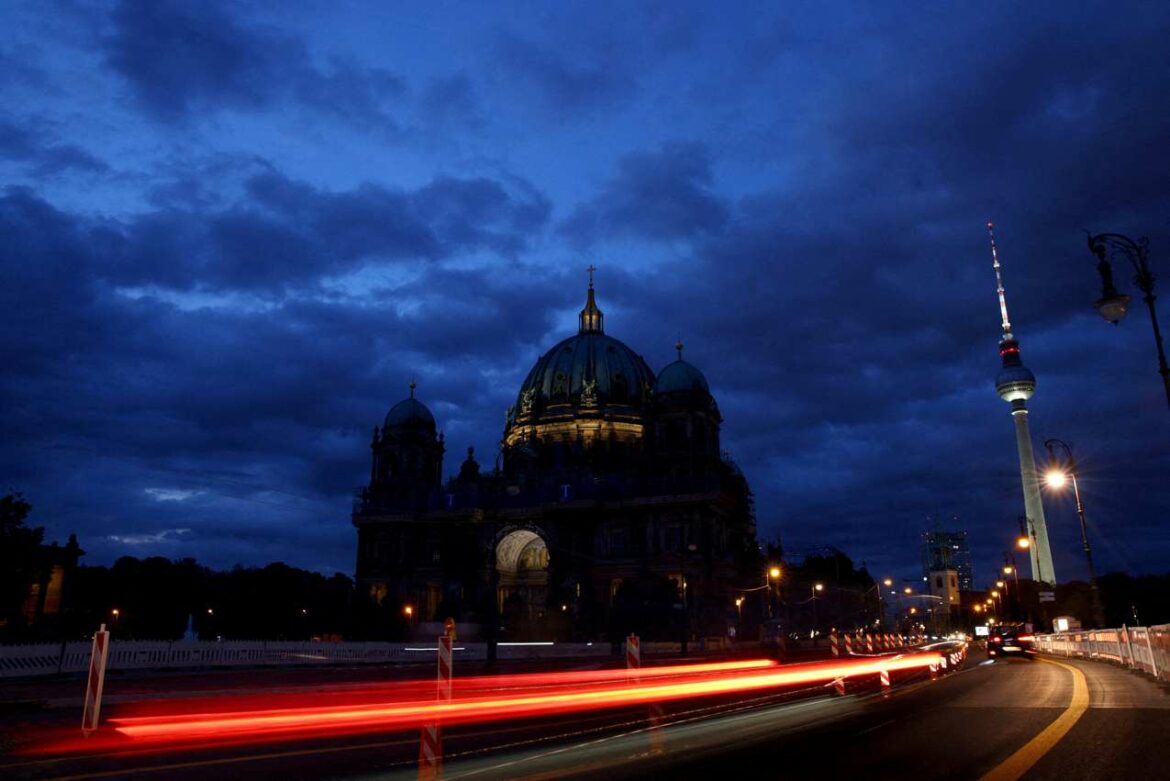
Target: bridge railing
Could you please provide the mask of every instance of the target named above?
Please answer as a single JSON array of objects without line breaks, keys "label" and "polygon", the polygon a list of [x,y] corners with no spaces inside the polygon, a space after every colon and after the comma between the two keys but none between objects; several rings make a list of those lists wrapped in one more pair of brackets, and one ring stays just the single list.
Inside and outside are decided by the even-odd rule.
[{"label": "bridge railing", "polygon": [[[434,663],[437,641],[386,642],[210,641],[127,641],[114,639],[110,644],[107,670],[208,668],[219,667],[376,664],[421,662]],[[91,641],[74,642],[0,646],[0,679],[87,671],[90,662]],[[497,647],[497,659],[506,660],[605,657],[615,654],[610,642],[578,643],[516,643],[500,642]],[[487,660],[487,644],[483,642],[457,642],[454,649],[457,658],[473,661]],[[648,643],[644,644],[644,652],[650,655],[679,654],[679,643]]]},{"label": "bridge railing", "polygon": [[1123,627],[1095,630],[1083,630],[1035,636],[1035,643],[1038,650],[1052,655],[1109,661],[1147,673],[1160,680],[1170,681],[1170,624],[1146,627]]}]

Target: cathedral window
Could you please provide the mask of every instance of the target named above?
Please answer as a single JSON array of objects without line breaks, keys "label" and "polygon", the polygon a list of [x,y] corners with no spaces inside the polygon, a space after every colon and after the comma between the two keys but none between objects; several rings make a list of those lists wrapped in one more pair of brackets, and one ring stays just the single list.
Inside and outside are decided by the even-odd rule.
[{"label": "cathedral window", "polygon": [[627,555],[628,549],[628,540],[625,528],[610,529],[607,538],[607,542],[608,552],[610,556],[619,557],[623,557]]},{"label": "cathedral window", "polygon": [[677,524],[670,524],[664,529],[663,536],[663,547],[665,552],[679,552],[682,548],[682,528]]}]

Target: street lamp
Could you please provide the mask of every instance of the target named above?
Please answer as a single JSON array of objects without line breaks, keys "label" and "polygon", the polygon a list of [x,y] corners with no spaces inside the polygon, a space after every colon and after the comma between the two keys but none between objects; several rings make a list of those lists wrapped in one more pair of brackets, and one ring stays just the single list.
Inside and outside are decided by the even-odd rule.
[{"label": "street lamp", "polygon": [[1102,296],[1094,306],[1104,319],[1115,325],[1124,317],[1131,297],[1118,292],[1114,285],[1110,259],[1120,253],[1135,269],[1135,283],[1144,294],[1143,298],[1150,312],[1159,364],[1159,372],[1162,377],[1168,404],[1170,404],[1170,367],[1167,363],[1155,309],[1154,276],[1148,267],[1148,238],[1142,237],[1135,241],[1123,235],[1114,233],[1088,234],[1088,246],[1098,260],[1097,268],[1102,280]]},{"label": "street lamp", "polygon": [[776,565],[772,565],[767,569],[765,585],[768,587],[768,607],[769,617],[775,617],[776,609],[778,600],[779,582],[782,575],[782,570],[780,566]]},{"label": "street lamp", "polygon": [[813,632],[814,642],[818,633],[819,623],[817,616],[817,606],[816,608],[817,595],[824,590],[824,585],[818,582],[813,584],[812,589],[813,623]]},{"label": "street lamp", "polygon": [[[1066,481],[1071,481],[1080,527],[1083,548],[1090,577],[1093,619],[1098,628],[1104,623],[1096,573],[1092,558],[1090,544],[1088,538],[1084,507],[1079,491],[1076,464],[1071,445],[1059,439],[1050,438],[1045,441],[1045,446],[1048,450],[1053,465],[1045,478],[1049,486],[1058,489],[1062,487]],[[1055,447],[1061,447],[1067,459],[1064,465],[1058,465]]]}]

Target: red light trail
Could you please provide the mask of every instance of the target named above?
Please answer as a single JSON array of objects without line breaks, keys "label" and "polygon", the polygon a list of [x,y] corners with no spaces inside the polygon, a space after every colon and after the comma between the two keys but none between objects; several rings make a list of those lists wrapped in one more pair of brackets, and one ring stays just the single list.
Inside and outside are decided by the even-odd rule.
[{"label": "red light trail", "polygon": [[281,695],[275,703],[271,697],[238,697],[151,706],[185,709],[181,712],[112,716],[107,727],[88,739],[64,738],[27,752],[41,755],[85,751],[135,752],[271,742],[294,737],[309,738],[414,729],[422,722],[437,720],[445,724],[470,724],[630,706],[659,702],[831,682],[839,678],[877,677],[882,669],[891,672],[922,669],[941,661],[938,652],[919,652],[889,657],[866,657],[784,666],[765,660],[623,669],[455,678],[452,701],[436,701],[434,681],[411,681],[367,687],[324,697],[315,694]]}]

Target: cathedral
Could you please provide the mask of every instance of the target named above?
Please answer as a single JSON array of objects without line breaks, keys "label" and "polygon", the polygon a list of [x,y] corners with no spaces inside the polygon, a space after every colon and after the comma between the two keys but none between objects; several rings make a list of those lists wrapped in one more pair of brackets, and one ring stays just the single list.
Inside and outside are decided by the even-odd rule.
[{"label": "cathedral", "polygon": [[762,566],[757,544],[752,496],[744,476],[720,447],[721,413],[702,372],[682,358],[683,344],[676,345],[679,357],[656,374],[640,355],[605,331],[603,314],[596,302],[592,270],[577,333],[557,343],[535,362],[507,413],[498,459],[490,471],[482,470],[471,447],[457,474],[444,481],[445,438],[411,382],[410,396],[394,405],[372,435],[370,480],[356,498],[352,518],[358,537],[356,581],[376,620],[408,615],[415,621],[454,620],[477,627],[486,640],[599,640],[637,631],[644,637],[670,640],[735,634],[739,596],[760,587]]}]

